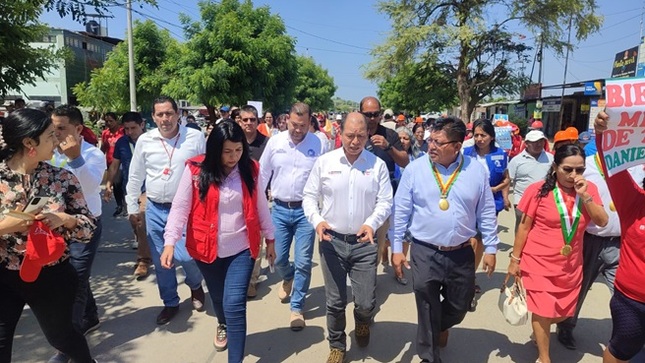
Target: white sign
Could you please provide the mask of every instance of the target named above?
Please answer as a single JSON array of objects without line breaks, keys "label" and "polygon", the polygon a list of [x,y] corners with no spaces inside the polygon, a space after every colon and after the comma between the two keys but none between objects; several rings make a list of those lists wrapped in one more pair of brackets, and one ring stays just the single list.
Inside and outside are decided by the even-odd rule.
[{"label": "white sign", "polygon": [[247,104],[248,105],[254,106],[257,110],[258,112],[258,116],[260,119],[263,115],[263,102],[261,101],[248,101]]},{"label": "white sign", "polygon": [[610,176],[634,166],[639,165],[645,162],[645,78],[632,78],[628,79],[606,79],[606,111],[610,118],[608,128],[603,134],[603,141],[602,148],[607,169]]}]

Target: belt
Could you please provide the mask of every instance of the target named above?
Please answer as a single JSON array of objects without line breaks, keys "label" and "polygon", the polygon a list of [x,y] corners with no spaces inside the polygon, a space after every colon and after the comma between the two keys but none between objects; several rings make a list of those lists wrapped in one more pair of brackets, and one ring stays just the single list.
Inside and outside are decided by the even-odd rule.
[{"label": "belt", "polygon": [[355,234],[344,234],[336,232],[332,230],[326,230],[325,233],[330,235],[334,237],[335,238],[347,243],[357,243],[359,238],[360,237]]},{"label": "belt", "polygon": [[170,209],[172,205],[171,201],[170,203],[160,203],[148,198],[148,200],[157,206],[169,209]]},{"label": "belt", "polygon": [[440,246],[432,244],[427,242],[421,241],[413,237],[412,236],[412,241],[416,244],[422,245],[431,248],[431,249],[443,252],[448,252],[462,249],[471,246],[469,241],[467,241],[463,243],[456,246]]},{"label": "belt", "polygon": [[302,201],[295,201],[287,202],[279,200],[274,198],[274,203],[280,206],[290,209],[297,209],[302,207]]}]

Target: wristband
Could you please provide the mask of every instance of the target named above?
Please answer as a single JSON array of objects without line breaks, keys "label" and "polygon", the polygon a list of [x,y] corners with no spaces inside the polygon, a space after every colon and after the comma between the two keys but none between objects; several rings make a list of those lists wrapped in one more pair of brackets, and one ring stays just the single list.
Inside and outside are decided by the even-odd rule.
[{"label": "wristband", "polygon": [[519,263],[522,260],[519,258],[514,256],[512,252],[509,252],[509,257],[513,260]]}]

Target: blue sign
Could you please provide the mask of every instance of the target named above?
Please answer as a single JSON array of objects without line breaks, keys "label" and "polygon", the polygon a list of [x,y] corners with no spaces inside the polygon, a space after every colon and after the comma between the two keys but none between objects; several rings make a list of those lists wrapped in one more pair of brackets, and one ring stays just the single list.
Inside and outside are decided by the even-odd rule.
[{"label": "blue sign", "polygon": [[601,82],[585,82],[584,95],[588,96],[601,95],[602,93],[602,86]]}]

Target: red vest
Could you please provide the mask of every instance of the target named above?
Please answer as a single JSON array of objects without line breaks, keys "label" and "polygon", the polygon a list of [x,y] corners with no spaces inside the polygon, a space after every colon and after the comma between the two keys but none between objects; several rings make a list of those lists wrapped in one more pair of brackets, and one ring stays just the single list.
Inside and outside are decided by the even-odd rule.
[{"label": "red vest", "polygon": [[[219,189],[214,183],[210,186],[204,202],[199,197],[199,176],[201,169],[200,165],[206,156],[201,155],[190,159],[187,162],[193,176],[192,201],[191,211],[188,220],[186,235],[186,247],[189,254],[193,259],[206,263],[212,263],[217,257],[218,219]],[[252,174],[256,184],[255,191],[252,196],[243,180],[242,182],[243,198],[243,213],[246,224],[251,256],[257,258],[260,248],[261,236],[259,214],[257,209],[258,179],[259,164],[253,160],[252,169]]]}]

